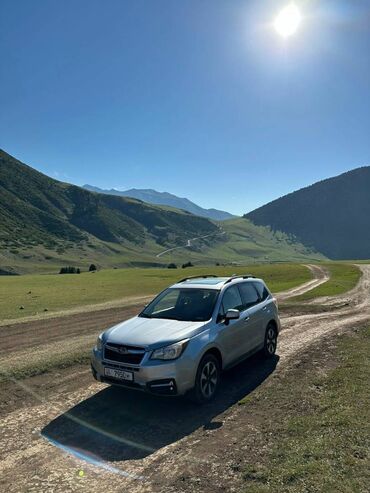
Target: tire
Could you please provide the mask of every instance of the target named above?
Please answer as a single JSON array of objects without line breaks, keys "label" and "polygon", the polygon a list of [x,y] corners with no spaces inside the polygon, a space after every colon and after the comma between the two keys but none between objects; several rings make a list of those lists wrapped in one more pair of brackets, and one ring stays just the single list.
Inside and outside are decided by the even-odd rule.
[{"label": "tire", "polygon": [[264,342],[263,353],[266,358],[271,358],[275,355],[277,347],[277,332],[276,328],[273,323],[269,323],[266,329],[265,338]]},{"label": "tire", "polygon": [[219,360],[214,355],[209,353],[204,356],[199,364],[197,371],[195,382],[195,386],[190,394],[190,399],[199,404],[203,404],[212,400],[216,395],[220,382],[221,370]]}]

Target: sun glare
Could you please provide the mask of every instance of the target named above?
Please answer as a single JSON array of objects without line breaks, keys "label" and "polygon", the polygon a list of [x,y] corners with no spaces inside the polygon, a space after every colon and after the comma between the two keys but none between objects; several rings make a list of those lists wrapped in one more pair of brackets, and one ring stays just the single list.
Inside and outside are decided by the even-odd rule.
[{"label": "sun glare", "polygon": [[274,23],[275,30],[283,37],[288,37],[294,34],[297,30],[300,24],[301,20],[301,15],[299,10],[294,4],[290,4],[285,7],[280,11],[275,20]]}]

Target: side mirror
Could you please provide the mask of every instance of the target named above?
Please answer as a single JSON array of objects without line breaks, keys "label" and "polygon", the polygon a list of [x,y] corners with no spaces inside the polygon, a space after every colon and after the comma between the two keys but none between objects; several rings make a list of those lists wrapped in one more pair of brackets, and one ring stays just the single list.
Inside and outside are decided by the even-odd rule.
[{"label": "side mirror", "polygon": [[240,311],[236,309],[228,309],[225,316],[225,323],[228,324],[230,320],[240,319]]}]

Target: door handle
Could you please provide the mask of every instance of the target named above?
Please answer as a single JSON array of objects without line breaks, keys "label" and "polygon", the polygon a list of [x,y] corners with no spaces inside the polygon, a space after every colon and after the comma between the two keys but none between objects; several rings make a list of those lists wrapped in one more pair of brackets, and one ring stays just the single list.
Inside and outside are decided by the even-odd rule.
[{"label": "door handle", "polygon": [[246,321],[248,321],[250,318],[250,316],[247,316],[243,319]]}]

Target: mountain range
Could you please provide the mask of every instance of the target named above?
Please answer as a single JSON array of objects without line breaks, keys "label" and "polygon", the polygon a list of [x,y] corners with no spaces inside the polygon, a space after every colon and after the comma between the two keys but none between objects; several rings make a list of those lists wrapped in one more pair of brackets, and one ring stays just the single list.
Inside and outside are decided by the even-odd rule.
[{"label": "mountain range", "polygon": [[161,192],[151,189],[130,189],[125,191],[121,191],[114,189],[106,190],[87,184],[83,186],[83,188],[90,191],[104,194],[135,198],[151,204],[169,206],[187,211],[195,215],[218,221],[221,221],[235,217],[230,213],[212,208],[208,209],[203,208],[186,198],[179,197],[167,192]]},{"label": "mountain range", "polygon": [[254,225],[250,220],[243,218],[230,219],[218,222],[169,206],[155,205],[132,198],[91,192],[85,189],[50,178],[21,162],[0,149],[0,274],[36,272],[55,272],[62,265],[77,265],[85,269],[92,262],[102,267],[147,266],[164,266],[171,262],[181,263],[189,261],[205,264],[226,263],[243,263],[290,260],[295,261],[319,260],[325,258],[320,253],[303,245],[291,235],[272,231],[270,227]]},{"label": "mountain range", "polygon": [[[110,193],[98,189],[99,193],[53,179],[39,172],[0,150],[0,274],[53,270],[62,263],[69,265],[87,265],[91,260],[103,267],[146,265],[165,265],[170,262],[184,262],[190,260],[201,263],[245,263],[267,261],[305,261],[329,259],[370,259],[370,166],[358,168],[338,176],[321,181],[273,201],[241,217],[216,221],[187,211],[183,207],[190,204],[197,211],[199,206],[173,195],[147,190],[136,190],[138,196],[146,200],[119,195],[136,191]],[[147,201],[163,200],[162,195],[172,197],[172,204],[156,205]],[[181,208],[175,208],[174,203],[181,204]]]},{"label": "mountain range", "polygon": [[43,251],[46,259],[73,250],[75,254],[93,250],[107,254],[118,253],[126,249],[136,252],[139,260],[141,252],[155,253],[165,249],[185,244],[189,238],[218,233],[219,229],[217,225],[205,218],[196,216],[184,211],[152,205],[135,199],[92,193],[82,188],[55,180],[20,162],[0,149],[0,268],[4,268],[16,258],[34,258],[35,253]]}]

